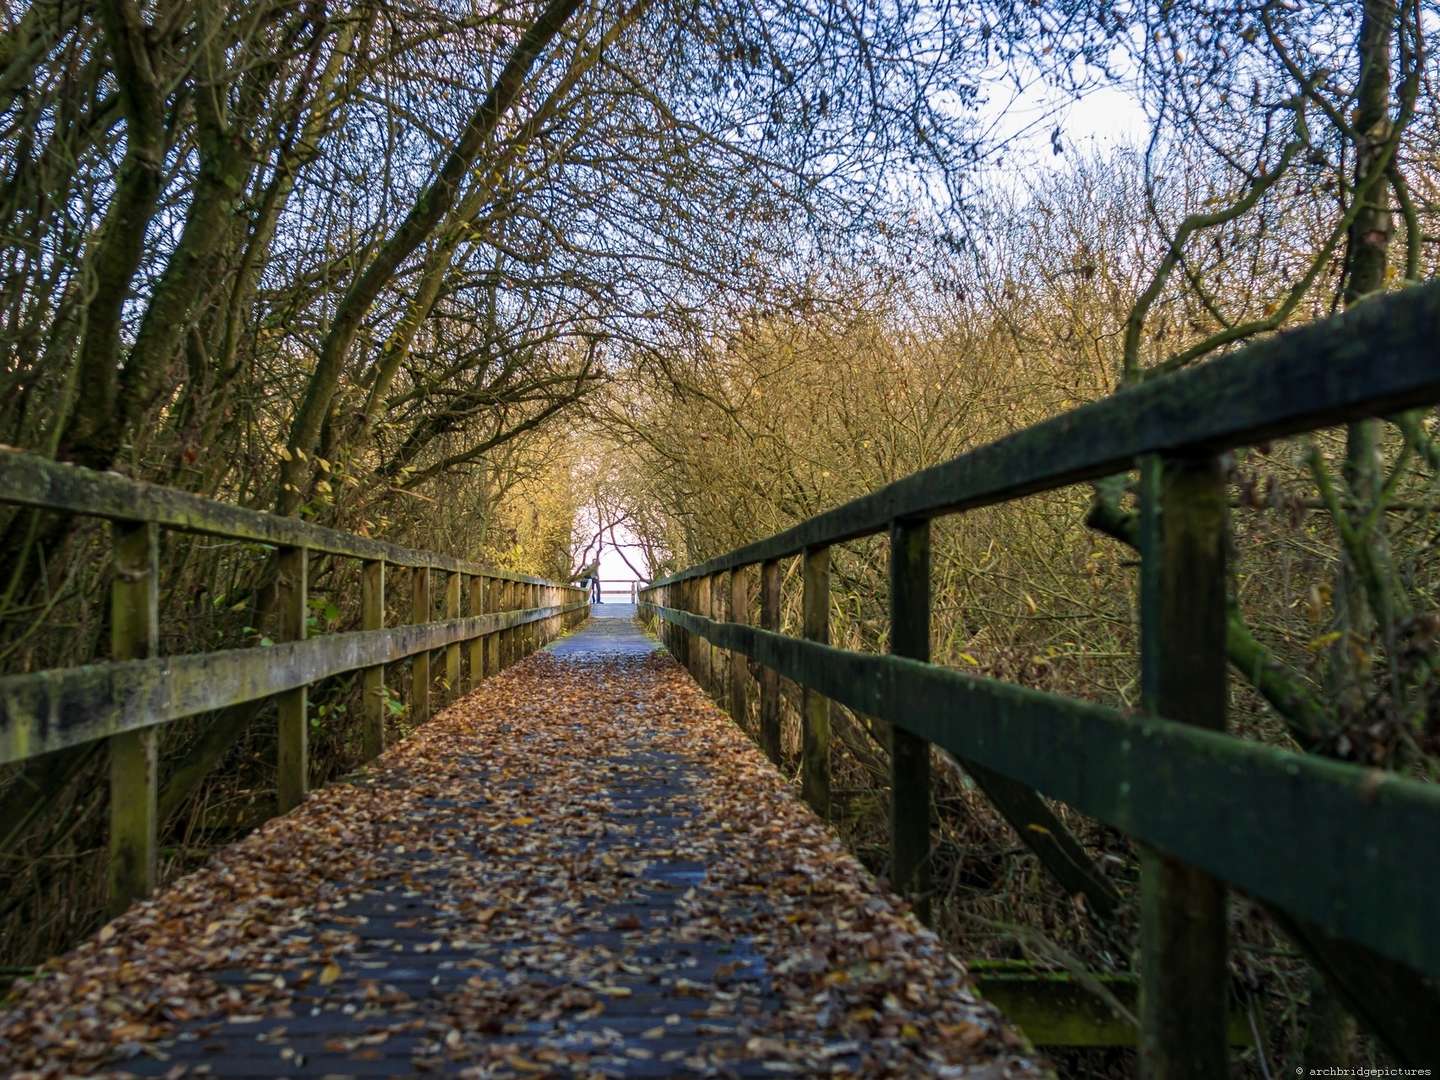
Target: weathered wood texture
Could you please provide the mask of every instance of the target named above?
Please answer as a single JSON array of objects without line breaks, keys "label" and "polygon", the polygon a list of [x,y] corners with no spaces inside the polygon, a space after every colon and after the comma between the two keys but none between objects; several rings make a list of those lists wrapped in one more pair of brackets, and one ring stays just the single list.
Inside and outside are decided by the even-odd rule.
[{"label": "weathered wood texture", "polygon": [[[519,657],[518,628],[511,626],[502,633],[502,650],[501,667],[507,668],[513,665]],[[516,610],[519,606],[519,584],[507,580],[504,584],[502,611]]]},{"label": "weathered wood texture", "polygon": [[[522,1076],[640,1078],[968,1075],[1023,1080],[1046,1072],[988,1005],[965,991],[965,972],[801,809],[743,738],[708,756],[685,724],[730,737],[727,720],[699,703],[674,665],[625,620],[602,608],[600,618],[495,693],[483,691],[439,717],[414,745],[350,776],[240,847],[222,849],[183,887],[162,892],[155,909],[111,928],[102,949],[58,959],[43,978],[0,1009],[0,1073],[11,1075],[18,1056],[55,1075],[271,1077]],[[814,973],[794,961],[817,938],[824,939],[826,967],[866,974],[834,989],[824,1014],[810,1002]],[[81,988],[104,1008],[99,1037],[88,1038]],[[851,1020],[852,1011],[884,998],[897,1006]],[[83,1068],[52,1050],[61,1041],[86,1055]],[[816,882],[796,867],[823,867],[829,882]],[[104,1037],[128,1023],[124,1040]]]},{"label": "weathered wood texture", "polygon": [[[892,883],[898,892],[909,898],[922,921],[930,922],[930,821],[931,795],[930,744],[902,728],[890,727]],[[890,652],[923,662],[930,660],[930,531],[928,522],[895,522],[890,534]]]},{"label": "weathered wood texture", "polygon": [[[157,874],[157,728],[147,727],[116,734],[108,740],[110,787],[108,901],[111,914],[117,914],[135,900],[148,897],[155,887]],[[117,661],[146,659],[158,652],[158,529],[152,524],[118,523],[113,530],[113,576],[111,592],[111,655]]]},{"label": "weathered wood texture", "polygon": [[[1370,300],[1333,319],[1257,342],[1178,376],[1145,384],[1080,408],[892,484],[777,534],[669,576],[642,591],[642,610],[674,635],[729,649],[761,664],[761,728],[764,741],[780,675],[795,681],[804,693],[802,783],[807,799],[821,806],[814,702],[829,698],[892,725],[892,856],[896,886],[915,896],[922,858],[921,773],[930,742],[953,754],[1055,878],[1102,917],[1115,907],[1115,891],[1042,801],[1042,792],[1129,833],[1142,843],[1142,1070],[1147,1077],[1210,1077],[1226,1070],[1226,881],[1269,904],[1305,950],[1352,1000],[1398,1002],[1440,973],[1440,932],[1425,912],[1440,882],[1435,860],[1415,859],[1440,821],[1440,793],[1395,775],[1288,753],[1223,735],[1226,684],[1225,487],[1217,456],[1231,448],[1440,400],[1440,282]],[[936,517],[1130,470],[1143,461],[1142,662],[1145,714],[1138,717],[928,666],[928,583],[921,572],[923,523]],[[830,649],[820,629],[817,551],[892,528],[892,657]],[[687,585],[762,563],[762,629],[696,616],[682,600]],[[778,560],[800,554],[805,560],[804,639],[778,635]],[[1415,1006],[1397,1023],[1371,1023],[1389,1049],[1412,1065],[1433,1059]]]},{"label": "weathered wood texture", "polygon": [[[308,683],[280,693],[278,700],[277,786],[279,810],[283,813],[300,804],[308,789]],[[302,643],[306,638],[306,626],[308,614],[308,551],[302,547],[280,549],[278,582],[280,622],[279,640]]]},{"label": "weathered wood texture", "polygon": [[1120,903],[1119,892],[1090,857],[1068,828],[1035,791],[1025,785],[969,760],[959,760],[962,766],[980,791],[1014,830],[1018,839],[1036,856],[1041,865],[1072,899],[1083,900],[1089,913],[1103,920],[1113,915]]},{"label": "weathered wood texture", "polygon": [[[385,666],[381,664],[363,669],[362,731],[362,750],[365,761],[372,760],[384,750],[388,697],[385,684]],[[383,560],[367,560],[362,568],[362,627],[366,632],[384,629],[385,615],[385,564]]]},{"label": "weathered wood texture", "polygon": [[[696,677],[700,685],[713,693],[714,685],[714,647],[705,640],[692,643],[691,647],[696,667]],[[695,581],[695,611],[704,618],[711,618],[713,605],[713,575],[705,575]]]},{"label": "weathered wood texture", "polygon": [[[0,678],[0,765],[55,750],[265,697],[346,672],[403,660],[444,646],[548,617],[551,609],[506,611],[479,617],[378,630],[332,634],[300,642],[141,661],[92,665]],[[565,612],[583,611],[587,605],[580,601],[557,610]]]},{"label": "weathered wood texture", "polygon": [[1368,948],[1327,935],[1315,927],[1269,906],[1267,910],[1332,986],[1352,1013],[1359,1018],[1396,1060],[1406,1062],[1440,1061],[1440,1027],[1434,1020],[1440,1013],[1440,1001],[1435,980],[1426,978],[1408,966],[1379,955]]},{"label": "weathered wood texture", "polygon": [[[544,627],[544,619],[535,623],[527,624],[525,628],[528,646],[526,655],[533,653],[542,643],[542,631]],[[542,586],[530,584],[525,586],[525,607],[539,607],[542,603]]]},{"label": "weathered wood texture", "polygon": [[[762,749],[770,760],[778,765],[781,757],[780,733],[780,698],[779,673],[771,667],[763,666],[760,675],[760,743]],[[761,626],[767,631],[778,633],[780,629],[781,597],[781,568],[779,560],[770,560],[761,564]]]},{"label": "weathered wood texture", "polygon": [[[1227,496],[1224,473],[1215,457],[1160,459],[1153,455],[1142,465],[1143,560],[1141,608],[1142,696],[1147,712],[1215,731],[1224,730],[1227,687],[1225,565]],[[1158,1080],[1200,1080],[1226,1072],[1228,997],[1226,891],[1216,878],[1169,855],[1146,847],[1141,851],[1140,956],[1140,1075]]]},{"label": "weathered wood texture", "polygon": [[[484,661],[485,639],[477,637],[471,640],[467,647],[465,692],[472,691],[484,677],[485,671]],[[468,578],[466,597],[466,615],[472,617],[486,613],[485,579],[481,576],[475,575]]]},{"label": "weathered wood texture", "polygon": [[[302,803],[308,790],[308,685],[321,678],[356,670],[362,671],[361,752],[368,761],[383,751],[388,702],[384,664],[414,656],[412,699],[419,719],[429,713],[429,650],[445,648],[447,690],[460,689],[461,645],[506,628],[535,623],[547,638],[585,603],[571,603],[484,616],[472,592],[471,619],[459,619],[462,575],[482,569],[447,557],[422,553],[255,512],[5,449],[0,451],[0,501],[109,518],[114,524],[114,572],[111,601],[111,662],[0,678],[0,766],[105,738],[109,754],[109,909],[114,915],[152,892],[156,882],[158,726],[174,720],[274,695],[277,699],[277,804],[282,813]],[[276,545],[277,646],[161,659],[158,654],[158,555],[160,526]],[[307,640],[310,551],[362,558],[362,631]],[[386,562],[413,567],[415,625],[384,631]],[[428,566],[433,564],[447,571],[446,621],[433,621]],[[494,572],[493,576],[549,596],[578,596],[580,589]],[[471,646],[471,680],[482,667],[479,647]]]},{"label": "weathered wood texture", "polygon": [[[809,683],[802,682],[802,796],[822,818],[829,819],[830,813],[830,702]],[[808,641],[823,643],[829,642],[830,560],[828,547],[806,549],[803,559],[803,634]]]},{"label": "weathered wood texture", "polygon": [[[424,723],[430,717],[430,695],[432,678],[431,665],[431,650],[426,649],[415,653],[411,661],[411,695],[409,705],[410,719],[416,723]],[[413,624],[425,624],[432,621],[434,610],[431,589],[431,574],[428,567],[420,567],[412,569],[412,605],[411,620]]]},{"label": "weathered wood texture", "polygon": [[[1065,973],[1035,973],[1000,963],[994,964],[978,963],[972,966],[972,975],[982,995],[1001,1009],[1004,1015],[1022,1029],[1033,1044],[1044,1047],[1065,1046],[1136,1046],[1139,1042],[1137,1028],[1086,985]],[[1090,979],[1133,1015],[1137,1008],[1139,981],[1134,975],[1097,975]],[[1235,1008],[1227,1019],[1227,1042],[1232,1046],[1252,1046],[1255,1039],[1245,1012]]]},{"label": "weathered wood texture", "polygon": [[849,651],[748,626],[715,623],[686,612],[652,605],[653,614],[721,647],[738,651],[839,703],[918,735],[955,755],[1039,791],[1314,924],[1326,934],[1354,941],[1426,974],[1440,975],[1440,928],[1431,917],[1432,897],[1440,893],[1440,862],[1414,859],[1416,850],[1428,850],[1440,812],[1440,790],[1390,773],[1294,753],[1144,714],[1135,715],[904,658]]},{"label": "weathered wood texture", "polygon": [[[462,691],[461,678],[461,643],[453,642],[445,649],[445,689],[447,702],[454,699]],[[461,618],[461,598],[462,574],[452,571],[447,575],[445,597],[445,616],[448,621]]]},{"label": "weathered wood texture", "polygon": [[[746,658],[741,654],[731,652],[729,656],[730,685],[729,690],[729,706],[732,717],[743,730],[749,729],[749,706],[751,681],[747,672]],[[750,621],[749,595],[747,569],[738,568],[730,573],[729,608],[729,621],[744,624]]]},{"label": "weathered wood texture", "polygon": [[[493,676],[501,670],[500,654],[501,632],[495,631],[484,636],[484,672],[486,677]],[[486,614],[495,614],[502,610],[502,596],[503,582],[492,578],[485,578],[485,603],[484,610]]]},{"label": "weathered wood texture", "polygon": [[313,553],[346,556],[364,560],[382,559],[394,566],[419,567],[484,574],[501,579],[542,584],[544,579],[497,570],[435,552],[419,551],[344,532],[204,498],[165,487],[132,480],[111,472],[98,472],[9,449],[0,449],[0,503],[9,503],[127,522],[153,522],[169,530],[253,541],[278,547],[305,547]]}]

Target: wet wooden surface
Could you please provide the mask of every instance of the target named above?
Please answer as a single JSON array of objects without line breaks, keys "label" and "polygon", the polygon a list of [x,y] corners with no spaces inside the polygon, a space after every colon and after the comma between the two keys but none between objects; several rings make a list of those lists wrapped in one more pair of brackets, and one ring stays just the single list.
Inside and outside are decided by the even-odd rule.
[{"label": "wet wooden surface", "polygon": [[441,1073],[482,1076],[1030,1075],[1037,1068],[990,1008],[972,996],[963,969],[894,897],[882,891],[678,666],[631,623],[632,608],[606,604],[587,628],[483,685],[358,776],[313,795],[296,813],[277,820],[55,966],[0,1022],[18,1053],[9,1064],[96,1065],[136,1076],[378,1076]]}]

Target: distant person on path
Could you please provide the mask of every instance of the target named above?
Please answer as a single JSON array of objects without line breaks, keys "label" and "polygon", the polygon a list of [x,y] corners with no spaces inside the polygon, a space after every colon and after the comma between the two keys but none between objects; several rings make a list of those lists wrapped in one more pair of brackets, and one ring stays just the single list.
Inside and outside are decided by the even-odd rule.
[{"label": "distant person on path", "polygon": [[591,563],[581,571],[577,579],[582,586],[588,584],[592,605],[601,603],[600,596],[599,562],[598,560]]}]

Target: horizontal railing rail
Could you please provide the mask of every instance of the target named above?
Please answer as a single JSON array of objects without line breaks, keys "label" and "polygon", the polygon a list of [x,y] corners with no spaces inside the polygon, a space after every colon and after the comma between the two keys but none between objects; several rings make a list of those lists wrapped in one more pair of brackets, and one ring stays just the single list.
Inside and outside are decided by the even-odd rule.
[{"label": "horizontal railing rail", "polygon": [[633,579],[599,579],[599,592],[603,595],[624,595],[629,597],[632,603],[638,599],[638,593],[641,583]]},{"label": "horizontal railing rail", "polygon": [[305,547],[313,553],[382,561],[394,566],[464,573],[500,580],[538,585],[556,584],[546,579],[491,568],[435,552],[416,550],[262,511],[245,508],[107,472],[99,472],[0,447],[0,502],[125,522],[151,522],[170,530],[255,542],[276,547]]},{"label": "horizontal railing rail", "polygon": [[[1278,905],[1335,935],[1359,942],[1427,972],[1440,974],[1440,934],[1430,929],[1440,888],[1440,860],[1414,858],[1432,847],[1440,819],[1440,789],[1379,770],[1357,767],[1247,741],[1205,729],[1079,701],[897,656],[856,652],[665,608],[661,617],[723,649],[740,653],[854,711],[895,724],[962,759],[999,772]],[[1385,874],[1384,867],[1407,866],[1403,875]]]},{"label": "horizontal railing rail", "polygon": [[[1088,405],[906,478],[772,536],[663,578],[640,590],[641,617],[657,624],[668,648],[744,722],[750,714],[749,659],[758,674],[758,740],[774,761],[780,759],[780,678],[800,689],[802,795],[825,817],[830,810],[830,701],[877,720],[891,751],[891,881],[926,917],[930,895],[930,746],[951,753],[1052,876],[1100,918],[1115,908],[1119,894],[1041,797],[1053,797],[1141,842],[1140,1049],[1149,1076],[1223,1075],[1227,1040],[1225,882],[1260,900],[1396,1056],[1417,1065],[1440,1054],[1433,978],[1440,976],[1440,925],[1434,918],[1440,863],[1431,856],[1440,819],[1440,790],[1390,773],[1249,742],[1225,734],[1227,593],[1225,451],[1362,417],[1383,415],[1440,401],[1440,283],[1366,301],[1342,316],[1261,341],[1187,372]],[[1136,715],[934,666],[930,660],[930,522],[933,518],[1138,468],[1142,710]],[[863,654],[829,645],[829,548],[885,531],[890,547],[890,655]],[[794,556],[803,566],[802,638],[780,634],[781,561]],[[719,678],[721,650],[730,654],[729,679]],[[750,604],[758,566],[758,626]]]},{"label": "horizontal railing rail", "polygon": [[[362,675],[362,754],[367,761],[383,751],[390,697],[385,665],[410,661],[410,715],[417,723],[429,717],[434,689],[432,653],[442,656],[444,688],[451,696],[468,690],[586,617],[589,599],[583,589],[251,510],[115,475],[78,468],[7,448],[0,450],[0,504],[107,519],[113,524],[114,572],[111,599],[111,660],[77,667],[0,676],[0,767],[105,739],[110,753],[110,897],[114,911],[153,891],[156,876],[158,728],[177,720],[273,697],[278,705],[277,803],[282,812],[301,802],[308,789],[308,686],[322,679],[359,671]],[[280,642],[179,656],[158,656],[160,528],[255,543],[274,550]],[[307,638],[309,565],[314,555],[359,559],[363,629]],[[412,624],[386,627],[386,570],[397,566],[410,573]],[[444,575],[443,619],[430,581],[436,571]]]},{"label": "horizontal railing rail", "polygon": [[0,678],[0,765],[21,761],[41,754],[271,696],[341,674],[407,659],[415,655],[584,610],[583,602],[377,630],[336,633],[297,642],[124,662],[102,663]]}]

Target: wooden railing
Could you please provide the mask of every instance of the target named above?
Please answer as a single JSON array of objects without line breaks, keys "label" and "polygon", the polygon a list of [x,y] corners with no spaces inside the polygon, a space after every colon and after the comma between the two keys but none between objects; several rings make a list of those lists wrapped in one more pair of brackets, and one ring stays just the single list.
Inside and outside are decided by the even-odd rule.
[{"label": "wooden railing", "polygon": [[[997,441],[642,589],[641,616],[658,622],[666,645],[743,718],[750,689],[743,656],[758,661],[760,745],[778,762],[781,675],[802,687],[802,794],[821,815],[829,815],[830,700],[890,725],[892,882],[925,914],[930,892],[930,744],[952,753],[1060,883],[1101,916],[1115,907],[1119,895],[1037,793],[1059,800],[1141,841],[1140,1042],[1145,1072],[1157,1076],[1224,1076],[1227,1008],[1225,882],[1262,901],[1397,1056],[1418,1065],[1439,1060],[1434,983],[1440,972],[1440,857],[1440,789],[1393,775],[1226,736],[1226,489],[1219,455],[1230,449],[1367,416],[1384,415],[1440,401],[1440,283],[1366,302],[1343,316],[1265,340],[1176,377],[1144,384]],[[1140,469],[1142,715],[1133,715],[931,665],[930,650],[930,521],[937,517],[1134,469]],[[867,654],[829,646],[829,548],[844,541],[888,531],[890,548],[890,656]],[[782,559],[803,563],[803,639],[779,634]],[[716,648],[732,652],[728,689],[714,679]],[[759,566],[759,626],[751,624],[751,568]],[[724,596],[730,619],[715,617]]]},{"label": "wooden railing", "polygon": [[[309,787],[307,688],[321,678],[363,671],[362,742],[366,761],[383,750],[387,709],[386,664],[411,660],[410,718],[422,722],[431,712],[432,653],[443,649],[445,684],[454,695],[521,658],[587,615],[585,590],[366,538],[8,450],[0,450],[0,503],[106,518],[112,523],[111,662],[0,677],[0,766],[99,740],[108,741],[110,764],[110,902],[117,912],[153,890],[156,876],[157,735],[160,724],[274,696],[278,703],[278,804],[282,813],[300,803]],[[158,656],[159,530],[163,529],[263,543],[276,551],[281,638],[273,645],[176,656]],[[309,563],[318,554],[361,560],[362,630],[307,638]],[[387,567],[410,569],[413,624],[385,627]],[[437,620],[431,578],[443,573],[444,619]]]},{"label": "wooden railing", "polygon": [[600,579],[600,593],[602,602],[606,596],[624,596],[626,603],[634,604],[637,600],[640,583],[632,579]]}]

